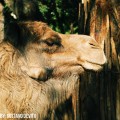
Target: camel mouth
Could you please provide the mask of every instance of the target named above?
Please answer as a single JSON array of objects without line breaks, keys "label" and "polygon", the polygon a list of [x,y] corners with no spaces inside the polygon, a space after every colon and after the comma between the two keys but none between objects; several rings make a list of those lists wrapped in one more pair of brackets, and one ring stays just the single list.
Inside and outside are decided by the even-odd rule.
[{"label": "camel mouth", "polygon": [[93,62],[86,60],[86,62],[87,62],[94,65],[101,66],[101,67],[104,66],[105,63],[101,63]]}]

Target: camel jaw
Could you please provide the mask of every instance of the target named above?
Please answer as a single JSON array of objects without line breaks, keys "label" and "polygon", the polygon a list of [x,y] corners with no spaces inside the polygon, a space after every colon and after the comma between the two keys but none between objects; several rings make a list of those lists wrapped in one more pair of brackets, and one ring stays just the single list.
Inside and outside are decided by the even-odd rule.
[{"label": "camel jaw", "polygon": [[82,67],[86,70],[99,71],[101,71],[103,68],[103,64],[94,63],[92,62],[86,61],[86,63],[85,61],[83,65],[82,63]]}]

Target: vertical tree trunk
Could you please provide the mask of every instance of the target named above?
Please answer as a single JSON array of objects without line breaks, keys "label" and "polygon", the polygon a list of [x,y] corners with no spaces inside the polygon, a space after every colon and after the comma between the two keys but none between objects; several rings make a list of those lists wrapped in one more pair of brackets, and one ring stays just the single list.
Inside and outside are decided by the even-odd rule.
[{"label": "vertical tree trunk", "polygon": [[[96,107],[99,112],[99,118],[96,119],[105,120],[120,120],[120,70],[120,20],[120,6],[119,8],[120,3],[116,0],[108,0],[110,1],[104,0],[94,0],[88,1],[90,0],[82,0],[81,5],[83,2],[84,8],[84,12],[79,15],[81,16],[86,16],[79,21],[80,23],[84,23],[85,27],[83,27],[85,35],[86,34],[88,34],[95,38],[100,44],[101,42],[101,46],[105,51],[105,52],[107,59],[107,63],[104,68],[104,70],[100,73],[95,73],[92,77],[92,79],[89,77],[84,76],[82,81],[88,82],[90,79],[91,81],[91,86],[88,84],[87,86],[81,86],[81,92],[85,90],[85,87],[87,87],[88,90],[81,95],[82,100],[84,98],[80,104],[83,106],[85,106],[83,111],[83,108],[82,111],[81,115],[88,112],[88,110],[89,104],[87,107],[88,102],[84,103],[85,99],[87,100],[90,95],[92,100],[93,98],[94,100],[97,105]],[[87,117],[81,118],[81,120],[89,120],[92,116],[88,114],[87,113]],[[92,93],[92,89],[97,90],[93,92]],[[89,71],[88,75],[92,74]],[[87,7],[86,9],[86,1],[87,1]],[[97,118],[93,117],[92,120]],[[85,81],[85,79],[88,79],[88,81]],[[81,22],[81,20],[85,20],[83,21]],[[78,32],[81,33],[82,31]],[[91,90],[92,94],[90,92]],[[85,15],[82,14],[84,13]],[[86,18],[87,15],[87,20]],[[97,89],[95,88],[98,87]]]}]

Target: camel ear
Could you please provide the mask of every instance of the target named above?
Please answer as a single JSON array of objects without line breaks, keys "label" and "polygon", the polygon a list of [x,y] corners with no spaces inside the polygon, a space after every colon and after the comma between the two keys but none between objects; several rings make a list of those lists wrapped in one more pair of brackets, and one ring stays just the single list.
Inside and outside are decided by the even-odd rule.
[{"label": "camel ear", "polygon": [[16,23],[13,22],[11,23],[8,24],[10,25],[5,25],[5,31],[4,29],[5,33],[5,40],[9,41],[12,45],[17,46],[19,43],[20,45],[21,40],[20,42],[20,29],[17,23],[15,22]]}]

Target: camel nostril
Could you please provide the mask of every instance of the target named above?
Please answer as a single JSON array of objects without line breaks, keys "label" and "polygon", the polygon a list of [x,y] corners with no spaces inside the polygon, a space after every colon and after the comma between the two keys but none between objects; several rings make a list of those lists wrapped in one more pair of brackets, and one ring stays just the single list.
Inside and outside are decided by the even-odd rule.
[{"label": "camel nostril", "polygon": [[89,43],[90,45],[96,47],[96,45],[92,43]]},{"label": "camel nostril", "polygon": [[99,49],[101,47],[97,44],[91,43],[89,43],[90,46],[95,49]]}]

